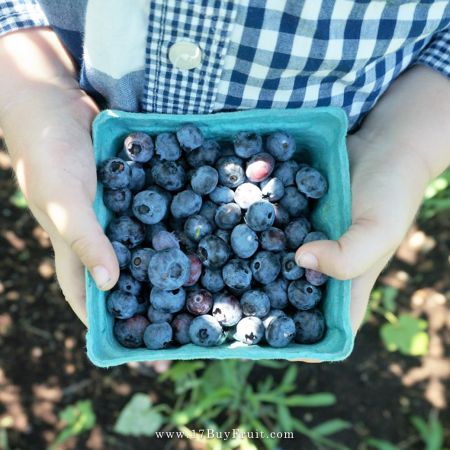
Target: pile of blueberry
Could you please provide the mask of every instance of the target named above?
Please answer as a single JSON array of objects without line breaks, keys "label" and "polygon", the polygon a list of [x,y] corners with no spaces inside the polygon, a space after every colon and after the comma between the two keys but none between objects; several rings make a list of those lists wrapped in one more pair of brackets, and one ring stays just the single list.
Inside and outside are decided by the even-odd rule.
[{"label": "pile of blueberry", "polygon": [[298,267],[294,258],[296,249],[304,243],[327,238],[322,232],[312,230],[308,217],[316,201],[327,192],[327,181],[319,171],[308,165],[298,163],[293,158],[296,148],[293,136],[282,131],[263,136],[253,132],[240,132],[228,143],[204,138],[200,129],[192,124],[185,124],[174,133],[161,133],[154,138],[140,131],[128,135],[118,156],[104,161],[98,169],[99,179],[104,185],[103,203],[115,214],[106,231],[116,252],[121,270],[119,281],[107,297],[107,309],[115,317],[114,334],[121,345],[130,348],[145,346],[150,349],[159,349],[191,343],[206,347],[219,345],[227,341],[283,347],[292,342],[308,344],[317,342],[323,338],[326,326],[319,305],[327,278],[323,273]]}]

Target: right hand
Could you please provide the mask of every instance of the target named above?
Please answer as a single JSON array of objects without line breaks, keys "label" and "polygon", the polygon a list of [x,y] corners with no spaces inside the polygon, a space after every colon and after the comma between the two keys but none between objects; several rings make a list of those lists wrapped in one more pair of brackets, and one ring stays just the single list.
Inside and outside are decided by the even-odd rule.
[{"label": "right hand", "polygon": [[3,109],[1,119],[5,140],[12,159],[18,182],[36,219],[49,234],[55,252],[56,274],[65,297],[83,324],[87,324],[86,315],[83,265],[88,268],[100,289],[108,290],[115,285],[119,275],[119,267],[114,251],[98,222],[92,207],[97,185],[96,169],[90,132],[92,120],[98,112],[98,107],[87,94],[79,89],[75,79],[53,80],[58,87],[46,86],[40,91],[25,97]]}]

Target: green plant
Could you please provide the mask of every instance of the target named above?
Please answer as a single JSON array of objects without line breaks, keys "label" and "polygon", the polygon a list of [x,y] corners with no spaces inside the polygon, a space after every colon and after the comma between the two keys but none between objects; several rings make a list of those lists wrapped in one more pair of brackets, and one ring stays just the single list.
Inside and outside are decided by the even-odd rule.
[{"label": "green plant", "polygon": [[60,444],[61,444],[71,437],[79,435],[93,428],[96,422],[96,417],[94,412],[93,412],[91,400],[81,400],[74,404],[67,406],[64,410],[60,412],[59,417],[62,422],[64,422],[64,426],[52,445],[50,446],[49,450],[56,450]]},{"label": "green plant", "polygon": [[[257,431],[267,436],[272,432],[284,433],[284,436],[292,437],[294,432],[298,432],[308,437],[320,449],[349,450],[345,446],[328,437],[351,426],[348,422],[338,419],[333,419],[310,428],[293,413],[292,408],[305,407],[324,407],[334,405],[337,401],[333,394],[325,392],[308,395],[297,394],[296,382],[298,371],[297,364],[288,364],[275,361],[258,361],[225,360],[212,362],[196,361],[183,361],[173,364],[171,368],[159,377],[160,382],[173,382],[174,406],[165,404],[152,407],[148,400],[144,406],[147,413],[158,414],[157,422],[165,425],[162,429],[166,432],[177,430],[186,438],[201,442],[209,450],[225,450],[237,448],[245,450],[256,450],[254,441],[248,433]],[[278,383],[271,374],[254,385],[249,378],[256,365],[285,370],[284,374]],[[279,441],[278,437],[268,437],[259,441],[269,450],[275,449]],[[239,436],[225,438],[219,435],[232,430],[239,430]],[[208,439],[193,430],[212,430]],[[123,419],[119,428],[120,416],[115,430],[123,433]],[[131,423],[133,414],[143,414],[135,411],[126,423]]]},{"label": "green plant", "polygon": [[431,219],[436,215],[446,210],[450,210],[450,169],[447,169],[445,172],[431,182],[426,189],[422,206],[419,212],[419,220],[424,221]]}]

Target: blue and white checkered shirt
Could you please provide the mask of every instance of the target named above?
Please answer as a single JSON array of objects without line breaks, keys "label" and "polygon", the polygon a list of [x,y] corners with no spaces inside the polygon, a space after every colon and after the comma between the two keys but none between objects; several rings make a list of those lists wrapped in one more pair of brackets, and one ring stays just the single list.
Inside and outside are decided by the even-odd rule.
[{"label": "blue and white checkered shirt", "polygon": [[[424,64],[450,78],[450,1],[444,0],[137,0],[130,2],[118,0],[0,0],[0,35],[18,29],[50,25],[58,34],[79,64],[81,87],[93,95],[101,94],[109,107],[123,110],[181,114],[255,108],[288,108],[332,105],[344,108],[349,118],[349,130],[353,129],[397,77],[412,64]],[[201,56],[190,70],[180,69],[170,56],[170,49],[181,41],[189,41]]]}]

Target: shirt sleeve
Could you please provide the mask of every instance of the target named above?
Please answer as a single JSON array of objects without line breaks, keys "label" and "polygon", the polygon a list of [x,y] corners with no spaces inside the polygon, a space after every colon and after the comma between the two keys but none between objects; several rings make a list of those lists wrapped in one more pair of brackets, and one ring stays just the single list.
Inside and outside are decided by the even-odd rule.
[{"label": "shirt sleeve", "polygon": [[445,29],[437,33],[419,55],[414,64],[420,64],[425,65],[437,71],[450,78],[450,26]]},{"label": "shirt sleeve", "polygon": [[48,21],[37,0],[0,0],[0,36],[10,32],[22,29],[35,27],[48,26]]}]

